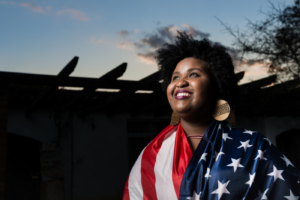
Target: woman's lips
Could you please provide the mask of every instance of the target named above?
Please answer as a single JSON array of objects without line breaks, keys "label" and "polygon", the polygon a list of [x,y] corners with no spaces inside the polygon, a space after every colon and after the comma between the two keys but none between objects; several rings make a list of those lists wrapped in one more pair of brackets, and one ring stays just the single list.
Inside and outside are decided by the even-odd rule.
[{"label": "woman's lips", "polygon": [[[175,96],[175,99],[179,99],[177,100],[189,98],[191,95],[190,93],[188,96]],[[187,94],[188,94],[188,93],[187,92]]]},{"label": "woman's lips", "polygon": [[186,90],[180,89],[181,90],[177,90],[175,94],[175,99],[185,99],[190,97],[191,95],[192,97],[192,93]]}]

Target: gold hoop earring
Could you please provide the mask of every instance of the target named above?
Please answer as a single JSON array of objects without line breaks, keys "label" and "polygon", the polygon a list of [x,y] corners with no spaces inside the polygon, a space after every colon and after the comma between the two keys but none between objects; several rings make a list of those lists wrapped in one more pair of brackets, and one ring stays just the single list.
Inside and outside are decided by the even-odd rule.
[{"label": "gold hoop earring", "polygon": [[171,120],[170,125],[174,126],[178,124],[180,119],[180,117],[173,111],[171,118]]},{"label": "gold hoop earring", "polygon": [[227,119],[230,113],[230,107],[227,101],[221,99],[217,101],[216,104],[215,108],[213,112],[213,118],[218,121],[223,121]]}]

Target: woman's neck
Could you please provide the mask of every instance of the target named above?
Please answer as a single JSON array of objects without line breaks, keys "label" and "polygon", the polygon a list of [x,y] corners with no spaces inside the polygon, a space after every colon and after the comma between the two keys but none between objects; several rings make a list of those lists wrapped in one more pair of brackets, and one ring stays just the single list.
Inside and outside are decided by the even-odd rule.
[{"label": "woman's neck", "polygon": [[[206,120],[197,120],[193,121],[189,120],[184,120],[186,119],[181,118],[181,124],[184,131],[187,136],[203,136],[210,123],[212,119],[213,118],[203,118]],[[194,153],[194,152],[199,144],[201,139],[192,138],[188,138],[189,145],[192,152]]]},{"label": "woman's neck", "polygon": [[202,135],[200,136],[204,135],[205,132],[213,118],[212,117],[210,118],[205,118],[201,120],[202,119],[196,120],[192,120],[194,121],[189,120],[181,119],[181,123],[182,127],[186,134],[187,135]]}]

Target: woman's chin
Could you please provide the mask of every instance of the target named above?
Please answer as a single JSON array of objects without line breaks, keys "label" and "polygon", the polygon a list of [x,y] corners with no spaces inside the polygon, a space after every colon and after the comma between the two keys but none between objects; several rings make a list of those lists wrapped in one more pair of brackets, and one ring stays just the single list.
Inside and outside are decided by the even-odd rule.
[{"label": "woman's chin", "polygon": [[173,110],[179,117],[188,121],[194,121],[196,119],[200,119],[205,118],[209,119],[212,118],[212,114],[205,109],[198,110],[194,109],[189,109],[185,108],[187,109],[173,109]]},{"label": "woman's chin", "polygon": [[176,110],[173,111],[180,117],[183,118],[190,117],[188,116],[192,115],[191,110],[187,109],[178,109]]}]

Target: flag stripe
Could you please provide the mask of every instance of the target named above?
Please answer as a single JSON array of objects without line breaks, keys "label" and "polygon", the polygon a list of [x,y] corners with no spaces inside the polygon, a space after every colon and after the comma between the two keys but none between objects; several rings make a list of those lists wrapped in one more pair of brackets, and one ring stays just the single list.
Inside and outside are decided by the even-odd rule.
[{"label": "flag stripe", "polygon": [[[142,156],[144,153],[145,148],[139,156],[131,171],[130,176],[129,174],[128,187],[129,199],[132,200],[144,199],[143,198],[143,192],[141,180],[141,175],[140,171],[141,167]],[[125,200],[124,198],[123,200]]]},{"label": "flag stripe", "polygon": [[126,182],[123,194],[123,200],[130,200],[128,186],[128,181],[129,177]]},{"label": "flag stripe", "polygon": [[155,173],[156,182],[155,187],[156,185],[157,198],[160,200],[178,199],[177,198],[172,179],[172,168],[173,164],[174,148],[176,135],[176,131],[172,132],[169,136],[169,134],[165,137],[161,147],[157,155],[156,161],[154,169]]},{"label": "flag stripe", "polygon": [[193,154],[190,147],[182,127],[180,123],[177,130],[177,132],[175,142],[173,161],[172,176],[172,178],[177,197],[177,200],[179,197],[180,187],[183,175],[184,175],[187,166]]},{"label": "flag stripe", "polygon": [[141,168],[141,179],[143,191],[143,199],[146,200],[157,200],[157,196],[155,188],[155,176],[154,167],[156,160],[157,154],[160,149],[165,137],[171,130],[175,128],[174,126],[169,126],[161,132],[145,149],[144,153],[142,157]]}]

